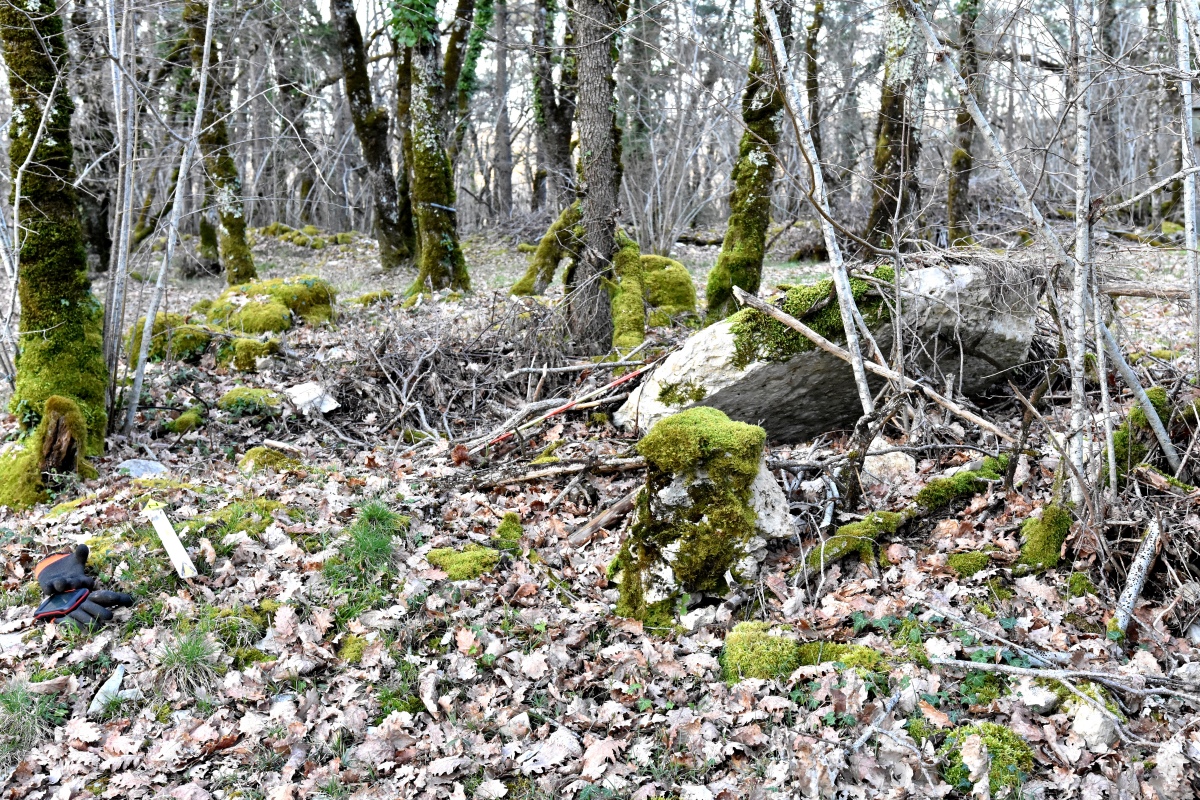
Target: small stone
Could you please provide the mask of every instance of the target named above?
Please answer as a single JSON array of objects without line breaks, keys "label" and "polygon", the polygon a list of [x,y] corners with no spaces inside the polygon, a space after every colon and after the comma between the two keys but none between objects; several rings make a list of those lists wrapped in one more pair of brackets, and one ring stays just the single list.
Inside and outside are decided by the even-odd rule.
[{"label": "small stone", "polygon": [[1186,663],[1181,665],[1172,673],[1172,677],[1190,684],[1196,685],[1200,685],[1200,661]]},{"label": "small stone", "polygon": [[316,413],[325,414],[337,409],[341,406],[332,396],[328,394],[320,384],[315,382],[307,382],[287,389],[286,393],[294,406],[302,413],[309,415]]},{"label": "small stone", "polygon": [[[911,476],[915,475],[917,468],[917,462],[911,455],[901,452],[892,452],[876,455],[867,455],[864,460],[862,472],[862,481],[864,485],[894,485],[902,483]],[[887,449],[883,447],[878,449]]]},{"label": "small stone", "polygon": [[1072,731],[1079,735],[1084,741],[1089,749],[1095,752],[1103,752],[1116,741],[1118,733],[1115,724],[1109,715],[1092,705],[1081,701],[1073,710]]},{"label": "small stone", "polygon": [[696,609],[681,616],[680,621],[680,625],[690,632],[715,623],[717,618],[718,606],[707,606]]},{"label": "small stone", "polygon": [[1033,713],[1044,716],[1052,713],[1057,706],[1059,701],[1057,694],[1048,688],[1038,684],[1031,678],[1023,678],[1017,687],[1013,692],[1013,696],[1024,705]]},{"label": "small stone", "polygon": [[157,461],[146,459],[128,459],[119,463],[117,469],[119,473],[127,474],[134,479],[153,477],[170,473],[169,468]]}]

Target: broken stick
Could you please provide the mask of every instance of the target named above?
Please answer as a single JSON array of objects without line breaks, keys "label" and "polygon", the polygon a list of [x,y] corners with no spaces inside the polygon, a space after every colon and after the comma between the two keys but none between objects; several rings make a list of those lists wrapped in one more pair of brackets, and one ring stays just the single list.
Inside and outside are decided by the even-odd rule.
[{"label": "broken stick", "polygon": [[1112,629],[1124,636],[1133,615],[1134,608],[1141,593],[1150,568],[1157,556],[1161,537],[1161,526],[1156,518],[1150,522],[1145,535],[1129,568],[1126,586],[1118,599],[1112,624]]}]

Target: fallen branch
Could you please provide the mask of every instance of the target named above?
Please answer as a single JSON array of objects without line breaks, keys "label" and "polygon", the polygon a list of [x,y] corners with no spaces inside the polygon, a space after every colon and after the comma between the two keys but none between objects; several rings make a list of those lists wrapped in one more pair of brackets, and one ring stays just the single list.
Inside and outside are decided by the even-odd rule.
[{"label": "fallen branch", "polygon": [[1188,288],[1161,287],[1129,282],[1108,283],[1103,286],[1101,291],[1111,297],[1134,297],[1156,299],[1184,300],[1190,298],[1190,292]]},{"label": "fallen branch", "polygon": [[[992,423],[951,401],[925,385],[901,375],[888,368],[863,358],[862,362],[866,370],[901,385],[904,389],[917,388],[932,401],[942,406],[956,416],[968,421],[1010,443],[1015,443],[1015,439]],[[819,348],[851,364],[853,362],[850,354],[785,312],[736,286],[732,289],[738,301],[773,318],[803,335]]]},{"label": "fallen branch", "polygon": [[598,370],[632,366],[642,366],[647,362],[641,361],[626,361],[589,363],[557,367],[533,367],[519,368],[504,375],[505,380],[524,374],[554,374],[576,372],[581,372],[587,370]]},{"label": "fallen branch", "polygon": [[1147,531],[1129,568],[1126,586],[1118,600],[1112,625],[1114,630],[1124,636],[1133,615],[1134,608],[1143,588],[1150,567],[1158,555],[1161,538],[1161,526],[1155,518],[1149,524]]},{"label": "fallen branch", "polygon": [[476,488],[487,488],[514,483],[527,482],[575,474],[590,470],[599,473],[608,473],[642,469],[647,465],[643,458],[628,458],[602,461],[561,462],[523,473],[505,470],[479,477],[469,476],[469,483]]},{"label": "fallen branch", "polygon": [[569,538],[570,543],[575,546],[581,546],[591,539],[598,530],[607,528],[620,520],[634,508],[637,496],[643,487],[639,486],[624,497],[620,499],[572,533]]}]

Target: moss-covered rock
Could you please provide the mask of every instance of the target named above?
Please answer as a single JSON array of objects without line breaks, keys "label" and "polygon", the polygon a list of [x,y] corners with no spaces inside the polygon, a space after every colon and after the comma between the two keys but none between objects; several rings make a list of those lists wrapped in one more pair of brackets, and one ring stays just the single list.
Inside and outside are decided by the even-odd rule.
[{"label": "moss-covered rock", "polygon": [[761,428],[729,420],[725,414],[713,408],[696,407],[659,421],[637,447],[647,462],[647,481],[637,500],[636,521],[618,556],[622,576],[617,614],[644,619],[649,606],[689,593],[722,595],[727,591],[726,574],[739,572],[737,567],[755,533],[756,512],[751,505],[751,488],[759,469],[766,434]]},{"label": "moss-covered rock", "polygon": [[650,310],[650,324],[657,326],[668,325],[676,315],[696,312],[696,290],[690,274],[681,262],[662,256],[646,254],[641,256],[642,280],[646,304]]},{"label": "moss-covered rock", "polygon": [[1060,505],[1054,504],[1045,507],[1040,518],[1029,518],[1022,526],[1023,543],[1021,547],[1021,554],[1016,566],[1024,571],[1039,571],[1056,568],[1059,563],[1061,549],[1072,524],[1072,519],[1069,511]]},{"label": "moss-covered rock", "polygon": [[264,340],[240,337],[234,339],[224,350],[222,360],[227,363],[231,363],[236,370],[244,372],[254,372],[257,368],[258,359],[270,356],[279,352],[279,340],[275,338]]},{"label": "moss-covered rock", "polygon": [[821,569],[851,554],[857,554],[864,563],[871,561],[874,554],[874,545],[881,535],[895,533],[899,526],[912,517],[912,513],[876,511],[869,514],[864,520],[840,526],[832,537],[812,549],[806,559],[806,565],[811,569]]},{"label": "moss-covered rock", "polygon": [[169,421],[164,425],[165,429],[172,433],[179,434],[184,434],[192,431],[198,428],[203,424],[204,418],[204,407],[194,406],[183,412],[173,420]]},{"label": "moss-covered rock", "polygon": [[238,462],[239,469],[247,474],[269,469],[280,472],[296,469],[300,466],[299,462],[283,453],[270,447],[258,446],[248,450]]},{"label": "moss-covered rock", "polygon": [[519,552],[521,548],[521,540],[524,534],[519,515],[514,512],[507,512],[502,519],[500,524],[492,538],[499,550],[511,552]]},{"label": "moss-covered rock", "polygon": [[645,339],[646,311],[642,275],[642,264],[640,250],[636,242],[619,229],[616,234],[617,250],[613,257],[613,270],[616,280],[612,290],[611,311],[613,326],[612,345],[618,353],[629,352],[641,345]]},{"label": "moss-covered rock", "polygon": [[451,580],[458,581],[475,579],[492,570],[499,563],[499,552],[495,549],[470,544],[461,549],[449,548],[435,549],[426,554],[426,560],[432,565],[444,571]]},{"label": "moss-covered rock", "polygon": [[[755,309],[743,309],[731,317],[736,350],[735,366],[743,367],[755,361],[786,361],[796,354],[813,350],[815,346],[808,338]],[[839,343],[845,340],[840,310],[833,281],[828,279],[810,285],[788,288],[778,307],[829,340]],[[850,282],[854,299],[867,325],[872,328],[889,318],[887,306],[872,284],[857,278],[851,278]],[[890,282],[896,277],[893,269],[881,265],[873,273],[876,280]]]},{"label": "moss-covered rock", "polygon": [[988,777],[992,797],[999,797],[1014,793],[1032,772],[1034,764],[1032,747],[1018,734],[1009,728],[989,722],[984,722],[958,728],[950,733],[939,751],[945,760],[943,776],[950,785],[961,791],[969,793],[972,785],[968,778],[969,770],[963,762],[961,751],[962,743],[971,735],[979,735],[986,747],[991,761]]},{"label": "moss-covered rock", "polygon": [[270,390],[246,387],[236,387],[220,397],[217,403],[218,408],[236,417],[260,415],[270,415],[278,412],[282,403],[282,399],[280,395]]},{"label": "moss-covered rock", "polygon": [[680,408],[700,402],[708,395],[705,387],[695,382],[682,382],[680,383],[664,383],[660,385],[658,400],[667,405]]},{"label": "moss-covered rock", "polygon": [[916,495],[915,502],[928,512],[939,511],[957,499],[975,494],[985,490],[990,482],[1001,480],[1007,463],[1006,456],[999,459],[989,457],[984,459],[982,466],[977,470],[963,470],[951,476],[936,478],[930,481]]},{"label": "moss-covered rock", "polygon": [[962,577],[967,578],[987,568],[990,561],[990,553],[977,551],[970,552],[953,553],[947,557],[947,566]]},{"label": "moss-covered rock", "polygon": [[731,684],[746,678],[775,679],[788,677],[800,664],[799,643],[790,632],[765,622],[743,622],[736,625],[726,636],[720,659],[724,679]]},{"label": "moss-covered rock", "polygon": [[[182,361],[194,363],[202,357],[212,340],[212,333],[202,326],[187,323],[182,315],[163,312],[159,312],[155,317],[148,354],[151,361],[160,361],[170,356]],[[127,341],[127,352],[134,354],[139,353],[146,319],[140,316],[131,329]]]},{"label": "moss-covered rock", "polygon": [[[1154,437],[1148,418],[1140,404],[1135,404],[1122,424],[1113,434],[1114,452],[1119,480],[1123,480],[1126,473],[1147,459]],[[1164,426],[1168,425],[1171,414],[1171,405],[1165,389],[1161,387],[1152,387],[1145,391]]]},{"label": "moss-covered rock", "polygon": [[323,279],[310,275],[291,278],[272,279],[231,286],[216,299],[207,314],[212,322],[249,333],[264,333],[279,332],[289,329],[296,318],[313,325],[332,320],[336,295],[331,285]]},{"label": "moss-covered rock", "polygon": [[388,290],[379,290],[365,293],[356,298],[351,302],[364,307],[381,304],[386,302],[392,300],[394,296],[392,292]]}]

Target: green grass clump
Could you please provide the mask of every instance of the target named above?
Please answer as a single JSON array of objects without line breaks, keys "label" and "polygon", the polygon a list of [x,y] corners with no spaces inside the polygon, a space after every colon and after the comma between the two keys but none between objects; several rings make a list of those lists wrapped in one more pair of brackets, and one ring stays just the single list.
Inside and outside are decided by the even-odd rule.
[{"label": "green grass clump", "polygon": [[408,526],[410,518],[392,511],[382,500],[372,499],[360,506],[356,519],[347,531],[348,539],[340,548],[337,556],[326,561],[323,567],[323,574],[336,598],[336,617],[343,624],[387,600],[387,591],[392,588],[392,570],[397,554],[397,538]]},{"label": "green grass clump", "polygon": [[786,678],[801,664],[798,642],[785,631],[775,628],[765,622],[743,622],[736,625],[726,636],[720,660],[724,679],[731,684],[746,678],[771,679]]},{"label": "green grass clump", "polygon": [[220,397],[217,404],[219,409],[228,413],[235,417],[266,415],[278,414],[282,400],[280,395],[269,390],[245,387],[236,387]]},{"label": "green grass clump", "polygon": [[0,770],[9,767],[16,763],[40,740],[48,736],[54,725],[70,712],[65,706],[61,706],[53,696],[37,694],[29,690],[28,684],[22,681],[14,681],[0,691]]},{"label": "green grass clump", "polygon": [[1060,559],[1061,548],[1069,532],[1072,522],[1070,513],[1062,505],[1052,504],[1044,508],[1041,518],[1030,518],[1023,524],[1022,535],[1024,539],[1020,557],[1016,563],[1017,567],[1025,571],[1040,571],[1057,567]]},{"label": "green grass clump", "polygon": [[504,516],[493,537],[493,541],[499,550],[510,552],[519,552],[521,548],[521,540],[523,536],[523,528],[518,514],[514,512],[507,512]]},{"label": "green grass clump", "polygon": [[160,647],[154,656],[157,668],[157,681],[160,688],[174,685],[185,695],[207,694],[215,685],[225,670],[221,658],[221,647],[199,625],[180,625]]},{"label": "green grass clump", "polygon": [[987,568],[990,561],[990,554],[986,552],[963,552],[951,554],[947,558],[947,566],[966,579]]},{"label": "green grass clump", "polygon": [[952,786],[964,792],[970,792],[969,769],[962,763],[961,744],[968,736],[979,735],[987,748],[992,763],[988,774],[991,796],[998,797],[1004,793],[1015,794],[1034,768],[1033,749],[1017,733],[1006,727],[988,722],[958,728],[950,733],[939,752],[945,759],[942,776]]},{"label": "green grass clump", "polygon": [[451,581],[474,580],[494,568],[499,561],[499,551],[489,548],[470,544],[460,550],[453,548],[441,548],[433,550],[426,554],[426,560],[432,565],[446,572]]}]

